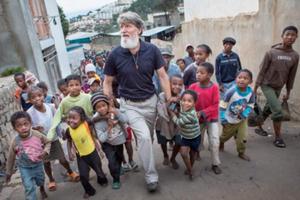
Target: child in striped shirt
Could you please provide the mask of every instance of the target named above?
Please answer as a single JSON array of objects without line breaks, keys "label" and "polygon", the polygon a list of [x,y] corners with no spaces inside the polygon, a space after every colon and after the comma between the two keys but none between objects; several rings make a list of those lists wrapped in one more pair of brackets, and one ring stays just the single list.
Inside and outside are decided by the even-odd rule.
[{"label": "child in striped shirt", "polygon": [[168,111],[171,117],[173,122],[179,127],[181,136],[182,137],[181,142],[180,152],[187,169],[186,170],[185,174],[188,175],[191,180],[193,179],[192,169],[195,159],[195,157],[199,147],[201,139],[200,131],[200,127],[199,123],[195,109],[195,104],[197,100],[197,93],[191,90],[187,90],[182,93],[180,105],[181,106],[180,111],[177,117],[176,113],[169,108]]}]

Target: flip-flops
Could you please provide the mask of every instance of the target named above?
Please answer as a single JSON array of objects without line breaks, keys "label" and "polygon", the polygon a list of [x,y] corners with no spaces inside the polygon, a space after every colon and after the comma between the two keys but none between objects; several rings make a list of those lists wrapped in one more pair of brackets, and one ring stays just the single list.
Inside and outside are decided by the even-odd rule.
[{"label": "flip-flops", "polygon": [[268,136],[268,132],[263,129],[259,128],[256,128],[255,131],[255,133],[261,136]]},{"label": "flip-flops", "polygon": [[71,172],[73,173],[67,173],[67,175],[71,180],[73,182],[78,182],[80,179],[79,175],[75,172]]}]

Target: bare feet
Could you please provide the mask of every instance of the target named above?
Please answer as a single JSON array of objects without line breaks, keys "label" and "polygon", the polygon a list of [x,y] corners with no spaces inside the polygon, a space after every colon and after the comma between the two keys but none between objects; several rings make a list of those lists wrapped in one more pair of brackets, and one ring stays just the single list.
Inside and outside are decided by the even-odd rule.
[{"label": "bare feet", "polygon": [[222,142],[220,142],[219,149],[220,152],[223,152],[224,150],[224,143]]},{"label": "bare feet", "polygon": [[91,196],[87,193],[85,193],[83,196],[84,199],[87,199]]},{"label": "bare feet", "polygon": [[164,165],[169,165],[170,163],[169,158],[168,157],[164,157],[163,164]]},{"label": "bare feet", "polygon": [[199,150],[196,154],[195,160],[198,161],[202,160],[201,159],[200,153]]},{"label": "bare feet", "polygon": [[239,153],[238,157],[239,155],[239,159],[240,158],[247,161],[250,161],[250,157],[246,155],[243,153]]}]

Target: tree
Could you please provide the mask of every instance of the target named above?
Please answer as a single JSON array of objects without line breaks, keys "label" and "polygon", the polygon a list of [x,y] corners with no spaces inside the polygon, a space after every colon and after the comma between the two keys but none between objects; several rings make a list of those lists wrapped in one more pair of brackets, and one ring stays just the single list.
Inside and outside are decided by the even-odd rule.
[{"label": "tree", "polygon": [[68,36],[69,28],[69,24],[68,20],[67,20],[63,10],[62,7],[58,6],[59,13],[62,27],[64,36],[66,39],[67,34]]}]

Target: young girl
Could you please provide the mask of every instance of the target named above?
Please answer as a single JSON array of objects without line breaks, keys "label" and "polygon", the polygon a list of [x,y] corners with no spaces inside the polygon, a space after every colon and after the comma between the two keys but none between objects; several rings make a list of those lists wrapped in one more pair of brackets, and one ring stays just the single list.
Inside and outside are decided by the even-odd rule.
[{"label": "young girl", "polygon": [[196,111],[198,112],[199,120],[201,127],[201,146],[203,146],[204,136],[206,130],[208,135],[209,149],[211,153],[212,163],[212,169],[215,174],[220,174],[221,170],[219,167],[220,163],[219,154],[219,130],[218,121],[219,111],[218,113],[219,107],[219,90],[218,85],[211,81],[211,77],[214,72],[214,68],[212,64],[207,62],[204,62],[197,67],[197,71],[196,75],[197,79],[197,83],[192,84],[188,89],[194,90],[198,95],[198,99],[196,105]]},{"label": "young girl", "polygon": [[28,95],[27,93],[29,89],[29,87],[27,83],[25,77],[26,79],[25,74],[20,72],[21,73],[18,73],[14,74],[14,79],[18,87],[15,92],[15,96],[16,100],[20,103],[21,106],[24,111],[27,111],[32,105],[28,100]]},{"label": "young girl", "polygon": [[179,127],[181,136],[182,136],[181,140],[181,144],[180,151],[182,157],[187,168],[185,173],[188,175],[191,180],[193,179],[192,168],[195,160],[195,156],[200,144],[201,139],[199,122],[198,121],[197,114],[195,110],[195,104],[197,100],[197,94],[191,90],[187,90],[183,92],[181,97],[179,117],[169,108],[168,110],[171,116],[174,123]]},{"label": "young girl", "polygon": [[[53,118],[55,111],[54,104],[44,104],[44,94],[42,89],[36,86],[32,86],[29,90],[28,94],[28,98],[30,102],[34,105],[26,111],[31,116],[33,129],[37,130],[45,135],[50,128]],[[67,170],[67,174],[71,179],[73,181],[79,181],[79,177],[78,174],[72,171],[69,164],[65,158],[63,150],[57,135],[51,143],[50,155],[45,158],[44,163],[45,171],[49,179],[48,190],[52,191],[56,190],[56,183],[52,173],[51,160],[59,160],[60,164]]]},{"label": "young girl", "polygon": [[[162,165],[169,165],[170,161],[173,169],[178,169],[179,166],[176,160],[176,156],[180,149],[181,138],[180,137],[178,128],[176,126],[170,118],[167,111],[167,103],[166,98],[163,92],[159,94],[159,100],[157,106],[158,114],[158,118],[156,124],[156,128],[157,140],[160,145],[163,152],[164,160]],[[173,104],[171,106],[173,110],[179,109],[177,105],[179,106],[179,102],[181,93],[183,89],[183,81],[182,77],[178,74],[170,77],[170,81],[172,100]],[[170,160],[167,149],[167,141],[171,141],[175,143],[172,154]]]},{"label": "young girl", "polygon": [[236,143],[236,147],[238,152],[238,156],[242,159],[250,161],[250,158],[245,154],[247,137],[247,130],[248,128],[247,123],[247,119],[252,110],[254,106],[255,100],[255,96],[253,90],[249,86],[252,82],[252,72],[246,69],[243,69],[238,72],[236,79],[236,85],[228,90],[225,94],[224,99],[221,100],[220,106],[220,110],[221,114],[220,116],[223,127],[223,132],[220,138],[220,150],[223,151],[224,149],[224,143],[228,140],[233,136],[234,136]]},{"label": "young girl", "polygon": [[108,160],[108,165],[112,178],[113,176],[113,180],[112,189],[118,189],[121,187],[120,180],[120,176],[121,166],[123,158],[123,145],[126,140],[125,131],[125,125],[128,121],[127,117],[117,109],[114,108],[110,105],[108,97],[102,93],[98,92],[93,95],[91,99],[92,104],[94,109],[96,113],[95,112],[94,118],[99,116],[103,118],[103,119],[95,123],[95,127],[98,138],[102,144],[102,148],[105,153]]},{"label": "young girl", "polygon": [[187,88],[193,83],[197,82],[196,76],[197,66],[198,66],[202,63],[205,62],[212,53],[212,52],[211,48],[208,45],[204,44],[200,44],[202,45],[198,45],[194,53],[195,58],[195,62],[190,65],[185,69],[183,78],[185,87]]},{"label": "young girl", "polygon": [[31,129],[32,124],[29,114],[23,111],[18,111],[11,116],[11,124],[14,129],[18,134],[13,140],[10,146],[9,151],[6,168],[6,182],[9,182],[13,173],[15,160],[17,156],[17,164],[22,178],[22,182],[25,190],[25,200],[37,200],[36,191],[35,183],[40,189],[42,199],[48,198],[44,188],[44,182],[45,180],[43,168],[43,163],[42,159],[50,152],[50,142],[45,136],[41,134],[37,131]]},{"label": "young girl", "polygon": [[81,184],[83,185],[85,192],[83,198],[88,198],[97,192],[89,182],[89,172],[91,167],[96,173],[97,177],[97,182],[102,186],[106,186],[108,182],[106,177],[102,170],[102,166],[100,158],[97,151],[99,147],[95,137],[94,129],[91,123],[85,114],[84,109],[78,106],[75,106],[69,110],[67,120],[69,127],[66,133],[66,138],[68,142],[68,149],[70,160],[74,160],[74,152],[75,150],[80,177]]}]

